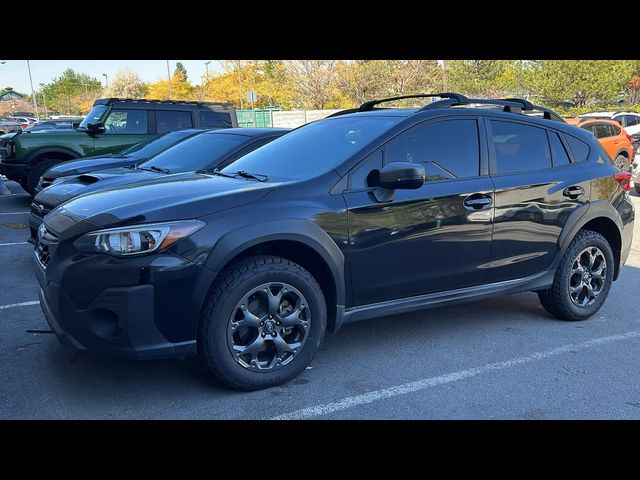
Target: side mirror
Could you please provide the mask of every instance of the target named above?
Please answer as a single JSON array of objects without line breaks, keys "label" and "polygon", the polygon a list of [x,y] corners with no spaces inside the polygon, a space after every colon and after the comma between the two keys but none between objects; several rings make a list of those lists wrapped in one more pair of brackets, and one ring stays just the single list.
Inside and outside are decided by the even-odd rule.
[{"label": "side mirror", "polygon": [[379,187],[392,190],[399,189],[417,189],[423,186],[426,175],[424,166],[420,164],[408,162],[390,162],[380,170],[379,179]]},{"label": "side mirror", "polygon": [[87,130],[89,134],[94,134],[103,133],[105,130],[104,124],[101,122],[99,122],[94,124],[92,123],[88,123],[87,126]]}]

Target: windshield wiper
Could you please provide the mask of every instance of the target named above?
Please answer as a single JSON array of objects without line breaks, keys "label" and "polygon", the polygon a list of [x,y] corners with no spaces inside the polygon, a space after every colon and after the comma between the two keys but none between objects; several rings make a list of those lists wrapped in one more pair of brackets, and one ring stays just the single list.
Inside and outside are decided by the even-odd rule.
[{"label": "windshield wiper", "polygon": [[137,169],[140,170],[151,171],[169,174],[171,173],[170,170],[153,165],[147,168],[148,167],[143,167],[137,166]]},{"label": "windshield wiper", "polygon": [[235,172],[235,176],[238,176],[243,178],[256,180],[262,182],[268,181],[268,177],[266,175],[258,174],[253,174],[242,170],[240,171]]},{"label": "windshield wiper", "polygon": [[228,178],[235,178],[235,175],[225,174],[227,173],[222,173],[219,169],[215,168],[216,169],[201,169],[196,171],[196,173],[202,174],[206,174],[222,176]]}]

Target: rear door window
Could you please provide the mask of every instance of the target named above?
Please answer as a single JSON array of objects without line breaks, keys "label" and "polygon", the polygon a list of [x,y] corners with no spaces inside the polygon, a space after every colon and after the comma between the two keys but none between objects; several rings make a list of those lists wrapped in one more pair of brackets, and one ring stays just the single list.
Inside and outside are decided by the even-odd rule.
[{"label": "rear door window", "polygon": [[595,127],[595,136],[599,139],[609,137],[613,135],[613,132],[610,124],[596,124]]},{"label": "rear door window", "polygon": [[491,142],[493,150],[493,156],[490,170],[492,174],[512,174],[546,169],[552,167],[551,153],[545,129],[518,123],[491,120]]},{"label": "rear door window", "polygon": [[192,117],[190,111],[168,111],[156,110],[156,125],[157,133],[160,134],[172,131],[184,129],[193,127]]},{"label": "rear door window", "polygon": [[569,157],[561,140],[558,134],[554,132],[548,131],[548,136],[551,149],[553,165],[555,167],[563,165],[571,164]]}]

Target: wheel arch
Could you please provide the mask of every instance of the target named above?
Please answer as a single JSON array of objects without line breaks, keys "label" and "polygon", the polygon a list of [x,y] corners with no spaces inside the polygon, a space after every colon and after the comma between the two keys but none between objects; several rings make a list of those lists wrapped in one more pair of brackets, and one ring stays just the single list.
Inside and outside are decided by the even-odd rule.
[{"label": "wheel arch", "polygon": [[622,246],[622,233],[623,226],[619,214],[609,202],[603,200],[599,200],[580,208],[570,215],[559,239],[559,252],[557,263],[559,264],[560,260],[579,231],[585,229],[595,231],[599,233],[605,237],[609,243],[613,251],[615,261],[614,270],[614,281],[618,278],[620,271],[620,265]]},{"label": "wheel arch", "polygon": [[46,148],[42,148],[35,151],[30,154],[27,159],[27,163],[34,165],[43,160],[36,160],[42,156],[51,155],[47,158],[55,159],[59,159],[65,156],[69,156],[69,159],[76,159],[82,157],[78,153],[70,149],[59,147],[50,147]]},{"label": "wheel arch", "polygon": [[267,254],[281,256],[297,263],[310,272],[321,286],[327,303],[327,327],[329,331],[337,332],[342,324],[345,300],[344,255],[328,234],[313,222],[300,219],[293,219],[274,222],[262,222],[246,226],[225,234],[215,244],[204,265],[208,269],[214,271],[215,275],[206,287],[199,289],[200,304],[204,305],[206,297],[217,276],[226,266],[244,257],[256,254]]}]

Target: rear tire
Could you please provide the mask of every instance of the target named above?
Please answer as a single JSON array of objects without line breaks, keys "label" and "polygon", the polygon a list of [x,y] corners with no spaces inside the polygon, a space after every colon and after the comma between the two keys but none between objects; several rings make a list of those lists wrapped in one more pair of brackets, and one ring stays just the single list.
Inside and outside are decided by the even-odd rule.
[{"label": "rear tire", "polygon": [[[608,241],[599,233],[588,230],[580,230],[565,253],[555,275],[552,286],[547,290],[537,292],[543,308],[558,319],[573,321],[586,320],[599,310],[609,294],[613,280],[614,266],[614,256]],[[594,259],[590,267],[589,264],[590,258]]]},{"label": "rear tire", "polygon": [[26,179],[25,184],[23,187],[32,197],[35,196],[35,189],[39,182],[41,176],[50,168],[59,163],[58,161],[52,160],[43,160],[33,166]]},{"label": "rear tire", "polygon": [[[239,260],[225,269],[214,284],[205,303],[200,322],[198,341],[198,352],[208,369],[221,381],[229,387],[242,390],[254,390],[271,387],[289,381],[304,371],[313,358],[324,337],[326,326],[326,303],[320,286],[311,274],[299,265],[287,259],[270,255],[256,255]],[[301,336],[293,339],[284,326],[298,309],[295,305],[303,304],[296,320],[304,319],[290,330],[295,336],[302,332]],[[277,310],[271,311],[271,285],[280,296],[274,305],[281,308],[286,304],[285,311]],[[238,352],[256,344],[260,345],[247,354]],[[279,293],[277,285],[289,287],[286,294]],[[289,350],[289,345],[301,345]],[[250,327],[242,327],[246,323]]]}]

